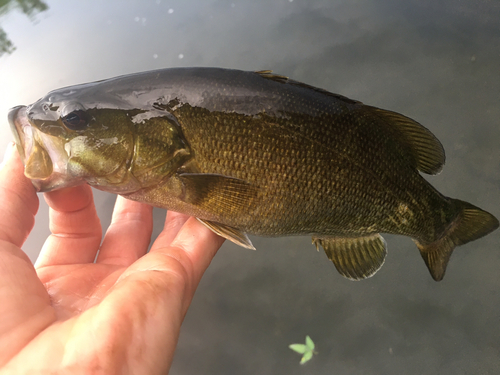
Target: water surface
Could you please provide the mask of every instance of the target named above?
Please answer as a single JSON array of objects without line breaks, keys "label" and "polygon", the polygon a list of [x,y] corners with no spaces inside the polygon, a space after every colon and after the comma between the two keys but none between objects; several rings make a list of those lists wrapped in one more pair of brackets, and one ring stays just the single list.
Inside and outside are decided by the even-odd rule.
[{"label": "water surface", "polygon": [[[5,117],[0,129],[0,153],[12,139],[6,119],[9,107],[31,103],[52,89],[138,71],[177,66],[215,66],[252,70],[271,69],[279,73],[379,107],[398,111],[424,124],[442,141],[447,153],[447,163],[441,175],[428,178],[443,194],[471,202],[500,217],[500,22],[500,2],[491,0],[449,1],[342,0],[206,1],[10,1],[0,9],[0,112]],[[217,255],[201,283],[183,327],[171,374],[496,374],[500,367],[499,288],[500,282],[500,232],[496,232],[487,237],[456,249],[443,282],[433,282],[411,239],[385,235],[390,250],[384,266],[373,278],[358,283],[342,279],[323,253],[317,253],[308,238],[253,239],[257,253],[226,243]],[[48,232],[46,206],[42,206],[33,233],[23,248],[34,260]],[[300,357],[287,348],[289,344],[303,341],[307,333],[316,342],[318,355],[303,367],[298,364]],[[104,225],[109,222],[114,196],[98,192],[95,199]],[[161,227],[164,211],[156,210],[157,230]]]}]

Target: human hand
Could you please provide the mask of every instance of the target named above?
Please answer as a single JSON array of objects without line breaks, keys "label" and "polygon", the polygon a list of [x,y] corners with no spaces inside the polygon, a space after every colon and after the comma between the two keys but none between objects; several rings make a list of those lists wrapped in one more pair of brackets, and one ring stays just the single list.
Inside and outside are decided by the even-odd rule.
[{"label": "human hand", "polygon": [[13,146],[9,146],[0,174],[0,374],[48,373],[121,374],[166,374],[170,366],[177,341],[181,324],[200,280],[223,240],[195,219],[173,212],[168,212],[164,229],[146,254],[152,231],[152,210],[150,206],[117,197],[112,220],[101,244],[101,225],[97,216],[90,187],[86,185],[46,193],[45,198],[50,208],[50,227],[52,234],[45,243],[34,268],[21,247],[33,226],[38,204],[38,198],[30,181],[23,175],[21,162]]}]

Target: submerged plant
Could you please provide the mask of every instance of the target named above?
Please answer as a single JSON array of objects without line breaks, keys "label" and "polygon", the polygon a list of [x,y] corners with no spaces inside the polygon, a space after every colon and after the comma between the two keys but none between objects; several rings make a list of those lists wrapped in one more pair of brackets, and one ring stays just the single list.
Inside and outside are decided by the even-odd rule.
[{"label": "submerged plant", "polygon": [[294,351],[298,353],[303,355],[301,359],[300,364],[304,364],[310,360],[313,356],[313,354],[317,354],[318,353],[313,350],[315,349],[315,345],[312,339],[307,335],[306,334],[305,343],[306,344],[293,344],[289,345],[289,348]]}]

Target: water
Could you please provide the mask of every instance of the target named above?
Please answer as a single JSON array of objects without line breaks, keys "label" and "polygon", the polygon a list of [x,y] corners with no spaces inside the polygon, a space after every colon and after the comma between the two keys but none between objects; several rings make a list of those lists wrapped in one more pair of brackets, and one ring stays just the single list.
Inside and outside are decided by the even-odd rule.
[{"label": "water", "polygon": [[[447,163],[441,175],[429,178],[442,193],[474,203],[500,217],[500,72],[500,1],[473,1],[313,0],[237,1],[46,1],[47,9],[23,14],[13,1],[0,10],[0,51],[10,49],[0,57],[0,112],[5,116],[0,131],[0,152],[12,138],[5,118],[9,107],[31,103],[52,89],[138,71],[177,66],[216,66],[251,70],[272,69],[276,72],[376,106],[401,112],[429,127],[443,143],[447,153]],[[500,272],[500,231],[455,250],[444,281],[433,282],[413,242],[406,238],[385,235],[390,249],[385,265],[373,279],[353,283],[340,277],[324,254],[315,251],[308,238],[251,239],[259,251],[248,251],[227,243],[221,249],[203,279],[184,324],[171,374],[496,374],[500,365],[500,329],[498,324]],[[47,208],[42,205],[35,228],[24,248],[34,260],[47,233]],[[289,343],[302,342],[307,333],[316,342],[318,354],[304,366],[299,365],[300,356],[288,349]],[[104,225],[109,222],[114,196],[97,192],[97,206]],[[157,232],[161,226],[164,212],[155,210]]]}]

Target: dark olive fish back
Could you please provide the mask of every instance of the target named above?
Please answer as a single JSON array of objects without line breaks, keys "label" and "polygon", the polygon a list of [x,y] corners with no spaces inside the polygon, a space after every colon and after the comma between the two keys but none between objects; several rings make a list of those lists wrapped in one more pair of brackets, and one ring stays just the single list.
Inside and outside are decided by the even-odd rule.
[{"label": "dark olive fish back", "polygon": [[[368,237],[380,232],[408,235],[424,245],[441,237],[462,209],[435,190],[418,172],[437,173],[444,163],[444,151],[439,141],[425,128],[411,119],[396,113],[364,105],[356,101],[268,73],[233,72],[224,78],[211,75],[216,84],[207,83],[207,87],[198,87],[199,91],[210,90],[209,99],[203,101],[203,105],[193,106],[189,103],[175,102],[170,107],[194,153],[194,158],[200,173],[230,176],[247,182],[258,189],[257,194],[242,201],[226,202],[223,195],[217,196],[217,189],[212,190],[210,210],[216,214],[216,222],[250,233],[265,235],[311,234],[316,238],[349,238]],[[436,279],[441,279],[445,269],[440,265],[434,275]],[[352,278],[362,278],[365,271],[360,274],[345,275]],[[452,250],[447,249],[441,257],[449,258]],[[363,255],[368,258],[385,256],[385,254]],[[487,227],[487,232],[496,224],[494,219]],[[431,269],[438,261],[426,261]],[[252,94],[241,93],[242,89]]]},{"label": "dark olive fish back", "polygon": [[[432,133],[414,120],[397,113],[376,108],[266,71],[252,72],[214,68],[176,68],[136,74],[55,91],[30,107],[31,113],[43,113],[38,108],[48,101],[53,104],[73,96],[87,109],[87,117],[133,133],[134,153],[132,160],[119,165],[131,165],[108,187],[101,185],[100,189],[118,192],[129,198],[193,215],[217,233],[243,246],[252,247],[245,233],[270,236],[309,234],[317,246],[322,246],[341,274],[355,280],[371,276],[383,265],[387,246],[379,233],[403,234],[414,239],[434,279],[441,280],[454,247],[481,237],[498,227],[498,220],[488,213],[468,203],[445,197],[432,187],[418,172],[434,174],[440,171],[445,160],[443,147]],[[56,127],[41,114],[39,123]],[[120,191],[120,180],[127,181],[127,188]],[[124,176],[128,170],[133,176],[127,180]],[[137,182],[142,188],[131,189]]]},{"label": "dark olive fish back", "polygon": [[[433,238],[434,223],[430,224],[424,205],[432,205],[439,211],[446,202],[417,172],[418,154],[403,141],[406,128],[423,135],[414,142],[421,141],[431,151],[425,167],[430,171],[437,171],[444,161],[444,153],[440,144],[425,128],[404,116],[370,107],[355,101],[285,79],[245,72],[253,83],[252,98],[243,106],[247,97],[237,95],[240,87],[250,87],[247,81],[231,81],[210,88],[213,103],[195,107],[188,104],[178,104],[172,112],[179,122],[185,137],[189,143],[201,173],[211,173],[238,178],[258,187],[259,193],[255,200],[231,217],[224,207],[219,220],[248,232],[265,235],[308,234],[339,235],[376,233],[380,231],[410,235],[416,237]],[[410,222],[403,217],[409,213],[421,216]]]}]

